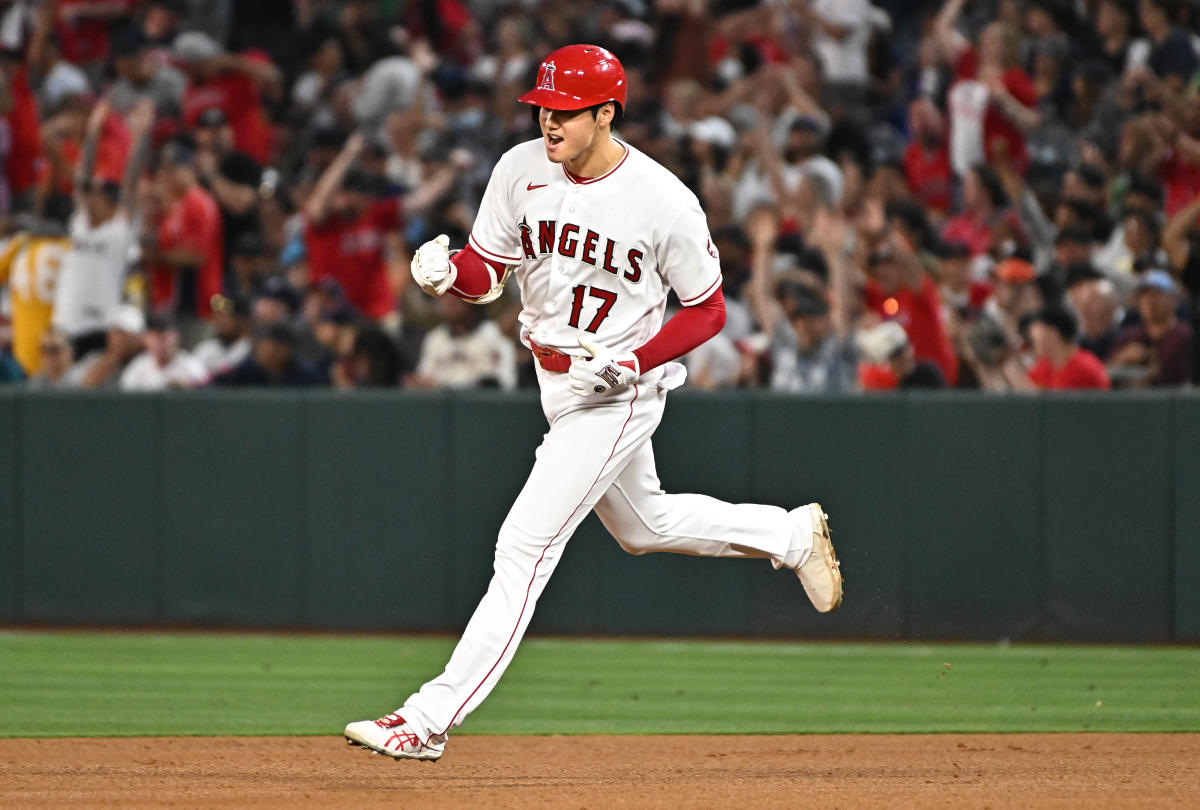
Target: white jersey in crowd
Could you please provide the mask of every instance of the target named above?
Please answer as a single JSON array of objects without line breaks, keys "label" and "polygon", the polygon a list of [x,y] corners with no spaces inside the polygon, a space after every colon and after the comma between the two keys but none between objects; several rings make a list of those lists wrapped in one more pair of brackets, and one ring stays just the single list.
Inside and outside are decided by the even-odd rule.
[{"label": "white jersey in crowd", "polygon": [[54,327],[71,338],[106,329],[112,313],[120,303],[126,271],[131,260],[136,258],[137,244],[134,231],[128,218],[120,213],[94,228],[89,224],[85,211],[79,210],[72,217],[70,223],[71,246],[64,259],[56,289],[53,320]]},{"label": "white jersey in crowd", "polygon": [[203,364],[187,352],[179,350],[166,366],[160,366],[149,352],[144,352],[136,357],[123,372],[119,381],[120,389],[126,391],[159,391],[177,388],[192,388],[205,384],[208,379],[208,374]]},{"label": "white jersey in crowd", "polygon": [[812,11],[830,24],[849,30],[842,38],[833,37],[818,25],[814,30],[814,48],[822,65],[825,81],[857,85],[865,88],[869,81],[868,49],[872,29],[879,17],[878,13],[867,0],[816,0],[811,5]]},{"label": "white jersey in crowd", "polygon": [[975,79],[960,79],[950,87],[947,98],[950,114],[950,135],[949,154],[951,167],[958,177],[965,177],[976,165],[987,162],[984,144],[984,122],[990,98],[990,91],[986,85]]},{"label": "white jersey in crowd", "polygon": [[250,353],[252,349],[252,341],[247,337],[243,337],[229,344],[225,344],[216,336],[199,342],[192,350],[192,356],[204,366],[210,378],[220,375],[232,369],[243,361]]},{"label": "white jersey in crowd", "polygon": [[423,341],[417,373],[435,381],[438,385],[453,388],[475,387],[488,380],[493,380],[501,389],[510,390],[516,387],[515,349],[494,321],[483,321],[469,334],[459,337],[452,335],[448,326],[443,324],[430,331]]},{"label": "white jersey in crowd", "polygon": [[673,174],[633,147],[622,144],[627,153],[611,171],[597,178],[585,179],[574,177],[564,165],[549,161],[541,138],[518,145],[502,156],[493,171],[470,237],[470,243],[483,257],[513,267],[522,293],[522,338],[568,354],[584,355],[577,338],[588,333],[618,353],[636,350],[661,329],[669,289],[673,289],[684,307],[701,303],[719,289],[722,281],[718,256],[697,198]]}]

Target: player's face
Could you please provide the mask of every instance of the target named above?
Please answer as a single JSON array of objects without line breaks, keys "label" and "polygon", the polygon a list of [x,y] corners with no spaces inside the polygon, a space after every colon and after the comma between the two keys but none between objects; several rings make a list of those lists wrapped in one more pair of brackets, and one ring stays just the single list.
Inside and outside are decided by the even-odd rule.
[{"label": "player's face", "polygon": [[[588,150],[592,145],[600,128],[601,119],[593,117],[590,109],[564,111],[541,108],[539,114],[539,122],[548,158],[554,163],[563,163],[574,160]],[[601,116],[607,108],[602,108]]]}]

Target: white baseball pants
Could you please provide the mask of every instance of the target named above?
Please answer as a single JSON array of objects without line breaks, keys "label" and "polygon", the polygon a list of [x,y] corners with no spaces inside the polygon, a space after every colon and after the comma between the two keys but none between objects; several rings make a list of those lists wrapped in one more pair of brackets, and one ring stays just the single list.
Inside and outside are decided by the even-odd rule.
[{"label": "white baseball pants", "polygon": [[533,614],[534,607],[575,529],[592,508],[623,549],[634,554],[662,551],[713,557],[752,557],[779,560],[790,551],[802,560],[811,548],[812,532],[801,532],[782,507],[751,504],[733,505],[704,495],[663,493],[655,469],[651,438],[663,415],[667,391],[652,383],[642,383],[614,394],[584,399],[567,391],[567,375],[539,371],[543,408],[550,423],[528,479],[499,531],[493,575],[488,589],[469,622],[443,673],[424,685],[399,711],[423,741],[439,741],[486,698],[509,664]]}]

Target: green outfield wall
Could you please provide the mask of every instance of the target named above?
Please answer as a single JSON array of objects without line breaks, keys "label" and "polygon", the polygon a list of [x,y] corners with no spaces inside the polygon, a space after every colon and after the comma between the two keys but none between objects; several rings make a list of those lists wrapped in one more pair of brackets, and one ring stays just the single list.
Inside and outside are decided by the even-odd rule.
[{"label": "green outfield wall", "polygon": [[[667,491],[699,491],[730,500],[792,505],[819,499],[828,510],[847,581],[844,607],[828,617],[812,612],[797,581],[760,561],[708,560],[669,555],[627,556],[590,516],[573,539],[533,619],[534,632],[561,633],[1143,641],[1200,640],[1200,394],[991,397],[963,394],[802,398],[746,393],[713,395],[673,394],[655,441],[660,476]],[[466,622],[490,575],[495,534],[526,474],[546,425],[533,394],[200,392],[164,395],[51,394],[0,390],[0,623],[233,626],[370,630],[457,630]]]}]

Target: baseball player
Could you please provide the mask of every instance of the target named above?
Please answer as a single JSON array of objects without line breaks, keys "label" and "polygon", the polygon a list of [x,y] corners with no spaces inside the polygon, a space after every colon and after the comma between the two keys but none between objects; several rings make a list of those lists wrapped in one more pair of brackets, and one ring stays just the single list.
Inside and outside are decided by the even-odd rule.
[{"label": "baseball player", "polygon": [[[656,473],[651,438],[662,417],[667,392],[683,384],[685,371],[675,360],[718,333],[725,320],[718,256],[696,197],[669,171],[611,134],[626,99],[625,70],[611,53],[593,45],[571,45],[552,52],[539,67],[537,86],[518,100],[534,106],[543,136],[508,150],[495,167],[466,247],[451,255],[445,235],[420,246],[410,266],[416,282],[430,295],[451,294],[478,304],[494,300],[514,272],[522,295],[521,340],[535,356],[543,410],[549,426],[528,479],[499,530],[493,578],[443,673],[426,683],[396,711],[377,720],[350,723],[343,732],[349,742],[395,758],[435,760],[442,756],[449,732],[486,698],[510,663],[541,594],[577,525],[593,508],[618,543],[631,554],[665,551],[702,556],[761,558],[797,574],[816,610],[829,612],[842,602],[842,581],[823,509],[814,503],[789,511],[774,506],[726,503],[703,495],[663,493]],[[684,308],[664,324],[667,293],[673,288]]]}]

